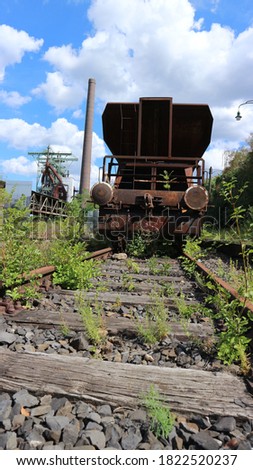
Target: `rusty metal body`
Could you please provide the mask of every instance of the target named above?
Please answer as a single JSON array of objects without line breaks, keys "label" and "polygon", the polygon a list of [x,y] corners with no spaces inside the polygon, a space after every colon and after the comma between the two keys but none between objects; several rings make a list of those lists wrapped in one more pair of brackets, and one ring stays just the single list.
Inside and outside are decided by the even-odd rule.
[{"label": "rusty metal body", "polygon": [[173,104],[171,98],[140,98],[139,103],[107,103],[103,115],[103,127],[104,139],[112,154],[104,157],[102,182],[95,184],[91,191],[92,200],[100,206],[99,232],[112,240],[120,237],[131,238],[136,230],[150,231],[165,238],[188,234],[199,235],[201,218],[205,212],[208,202],[208,194],[204,187],[205,168],[202,156],[210,142],[213,118],[207,104]]}]

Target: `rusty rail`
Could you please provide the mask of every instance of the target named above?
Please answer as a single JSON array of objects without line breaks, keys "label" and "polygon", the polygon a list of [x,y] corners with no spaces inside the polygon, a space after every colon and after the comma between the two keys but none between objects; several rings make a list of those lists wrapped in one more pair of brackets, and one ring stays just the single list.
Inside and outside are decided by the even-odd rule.
[{"label": "rusty rail", "polygon": [[[51,277],[57,268],[53,265],[49,265],[32,270],[28,273],[25,273],[19,276],[23,279],[22,284],[18,286],[22,289],[22,286],[27,285],[33,278],[39,281],[41,286],[43,286],[46,290],[50,287],[51,283]],[[22,308],[19,303],[15,306],[13,300],[4,298],[2,301],[0,297],[0,313],[18,313]],[[91,253],[85,257],[85,260],[96,259],[105,259],[112,254],[112,248],[105,248]],[[0,289],[4,290],[4,281],[0,281]],[[13,286],[9,286],[10,289],[16,286],[14,282]]]},{"label": "rusty rail", "polygon": [[196,260],[188,254],[184,253],[184,257],[185,256],[190,260],[196,264],[198,271],[204,274],[204,276],[211,278],[214,282],[224,288],[230,294],[232,298],[238,300],[243,304],[244,304],[247,309],[253,313],[253,303],[248,300],[245,301],[245,299],[239,295],[237,291],[229,284],[225,281],[213,273],[202,263]]}]

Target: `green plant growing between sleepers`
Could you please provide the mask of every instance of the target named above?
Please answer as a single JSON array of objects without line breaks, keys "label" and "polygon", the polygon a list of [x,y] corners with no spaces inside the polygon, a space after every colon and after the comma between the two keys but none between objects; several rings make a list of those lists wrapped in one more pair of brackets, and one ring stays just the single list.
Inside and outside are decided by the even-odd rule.
[{"label": "green plant growing between sleepers", "polygon": [[166,307],[164,303],[164,298],[160,296],[156,291],[151,293],[152,304],[147,306],[145,318],[141,321],[137,320],[137,333],[139,337],[144,343],[149,344],[154,344],[167,336],[170,330],[168,319],[168,312]]},{"label": "green plant growing between sleepers", "polygon": [[167,438],[169,434],[173,428],[175,420],[173,415],[170,410],[169,406],[165,404],[159,392],[155,388],[152,384],[147,392],[147,393],[142,395],[141,399],[141,403],[145,408],[147,412],[150,422],[150,428],[157,438]]}]

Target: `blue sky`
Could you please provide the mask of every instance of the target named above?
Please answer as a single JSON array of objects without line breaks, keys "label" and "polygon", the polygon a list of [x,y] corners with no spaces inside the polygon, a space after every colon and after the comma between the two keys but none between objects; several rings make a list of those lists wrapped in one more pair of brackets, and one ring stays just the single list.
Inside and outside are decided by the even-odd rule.
[{"label": "blue sky", "polygon": [[107,151],[103,141],[101,119],[103,109],[107,101],[138,101],[140,96],[172,96],[174,102],[195,103],[209,103],[214,119],[212,142],[205,156],[207,167],[222,168],[224,164],[224,151],[238,148],[253,130],[253,106],[241,107],[243,118],[239,123],[234,118],[239,104],[253,98],[253,0],[144,0],[0,0],[0,178],[15,180],[36,180],[36,164],[27,152],[38,151],[50,145],[56,150],[69,150],[79,159],[70,168],[78,186],[82,148],[88,78],[96,78],[96,94],[93,143],[92,183],[96,181],[101,159]]}]

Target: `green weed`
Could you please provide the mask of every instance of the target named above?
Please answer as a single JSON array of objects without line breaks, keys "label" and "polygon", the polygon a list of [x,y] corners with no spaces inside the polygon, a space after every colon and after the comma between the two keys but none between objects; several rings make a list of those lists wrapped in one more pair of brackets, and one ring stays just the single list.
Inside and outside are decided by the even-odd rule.
[{"label": "green weed", "polygon": [[103,307],[102,303],[95,299],[95,304],[92,308],[91,302],[86,296],[84,291],[79,291],[75,297],[77,307],[82,319],[85,331],[88,338],[94,346],[98,346],[102,345],[105,341],[107,333],[104,326],[103,313]]},{"label": "green weed", "polygon": [[157,438],[167,438],[169,434],[173,428],[175,420],[171,412],[169,407],[163,401],[161,396],[152,384],[147,393],[141,397],[141,401],[142,405],[146,408],[150,421],[150,428]]},{"label": "green weed", "polygon": [[156,292],[152,292],[151,296],[152,298],[152,305],[148,306],[146,310],[146,315],[143,321],[138,321],[137,325],[138,335],[144,343],[149,344],[153,344],[161,340],[167,336],[170,330],[168,320],[168,313],[164,303],[164,299]]}]

